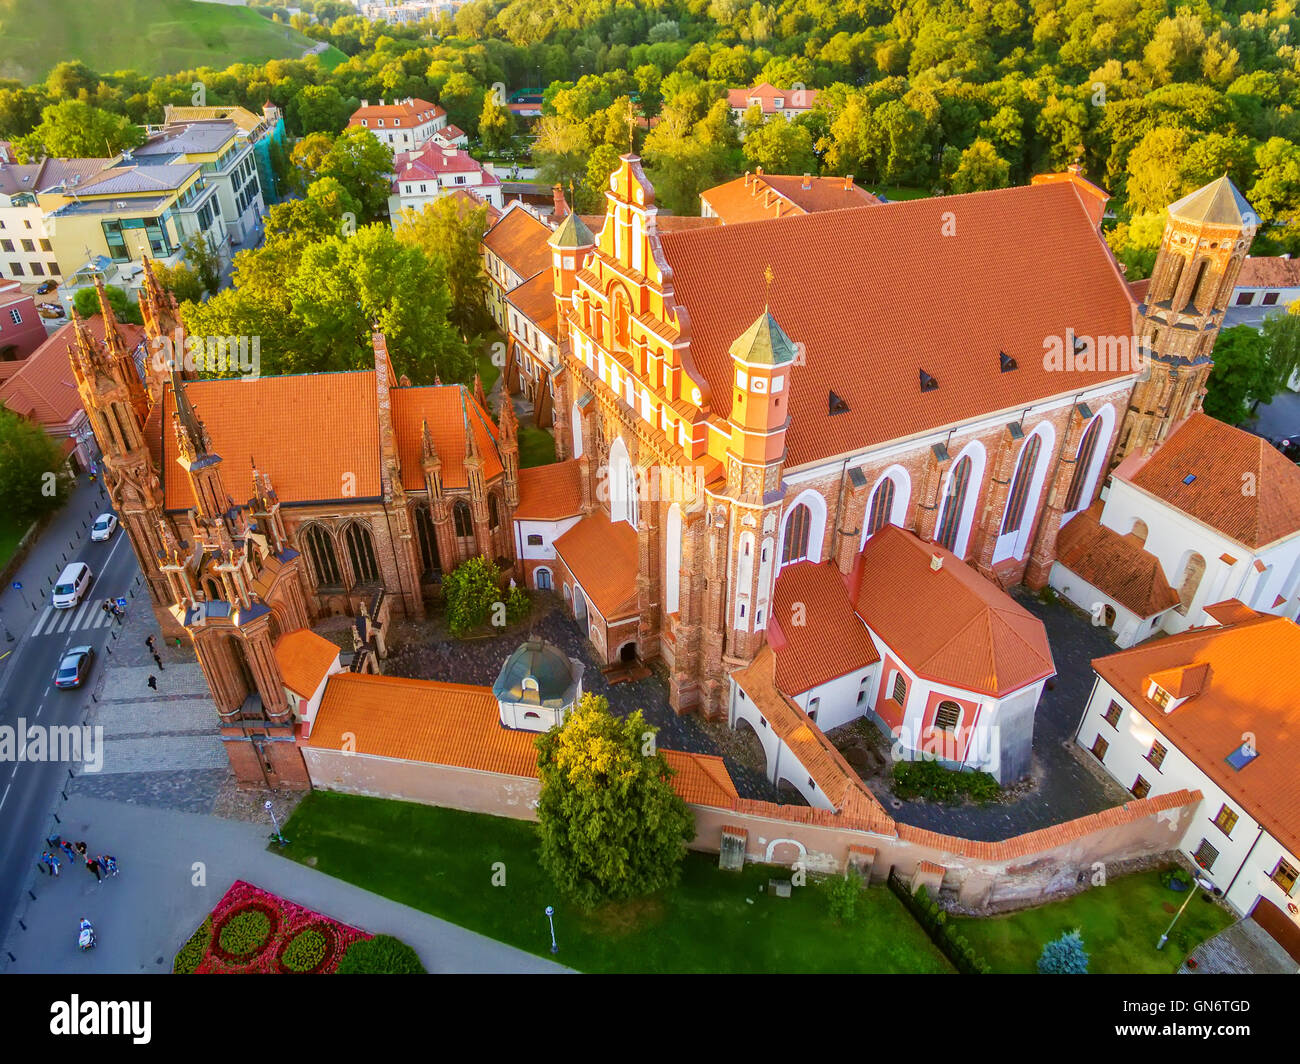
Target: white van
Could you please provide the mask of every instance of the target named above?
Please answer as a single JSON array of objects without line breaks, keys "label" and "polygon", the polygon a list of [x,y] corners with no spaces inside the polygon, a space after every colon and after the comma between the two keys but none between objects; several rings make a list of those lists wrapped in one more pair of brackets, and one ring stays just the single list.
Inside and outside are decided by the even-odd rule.
[{"label": "white van", "polygon": [[60,575],[54,587],[51,601],[54,608],[70,608],[77,605],[92,582],[93,575],[89,567],[83,562],[74,562],[68,564]]}]

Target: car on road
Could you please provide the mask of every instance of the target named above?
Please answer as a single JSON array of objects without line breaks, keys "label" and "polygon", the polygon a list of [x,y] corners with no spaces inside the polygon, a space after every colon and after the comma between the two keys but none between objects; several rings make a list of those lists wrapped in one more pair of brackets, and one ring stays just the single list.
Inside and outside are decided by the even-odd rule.
[{"label": "car on road", "polygon": [[51,604],[58,609],[74,608],[79,602],[93,580],[93,574],[88,566],[83,562],[72,562],[67,565],[61,573],[53,589]]},{"label": "car on road", "polygon": [[60,688],[79,688],[88,674],[94,657],[94,648],[88,645],[70,648],[66,651],[54,676],[54,686]]},{"label": "car on road", "polygon": [[36,287],[36,294],[43,295],[52,291],[57,287],[57,283],[53,280],[46,280]]},{"label": "car on road", "polygon": [[96,519],[91,528],[90,539],[94,542],[103,542],[110,539],[118,526],[118,520],[113,513],[102,513]]}]

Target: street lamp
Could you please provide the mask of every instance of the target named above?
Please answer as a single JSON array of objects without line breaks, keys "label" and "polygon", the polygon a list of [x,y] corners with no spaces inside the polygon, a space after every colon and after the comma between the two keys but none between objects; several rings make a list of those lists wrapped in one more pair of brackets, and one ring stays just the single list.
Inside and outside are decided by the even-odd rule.
[{"label": "street lamp", "polygon": [[554,954],[558,952],[558,945],[556,941],[553,922],[553,916],[554,910],[552,906],[548,905],[545,910],[546,915],[550,926],[551,940],[552,938],[550,951]]},{"label": "street lamp", "polygon": [[282,846],[287,844],[288,840],[283,837],[274,812],[272,803],[269,799],[264,802],[264,808],[270,816],[274,827],[274,831],[270,837],[278,842]]},{"label": "street lamp", "polygon": [[[1195,888],[1189,891],[1188,896],[1174,917],[1169,926],[1159,940],[1156,947],[1158,951],[1163,949],[1175,924],[1195,894]],[[1195,885],[1207,891],[1214,890],[1214,884],[1208,879],[1199,876],[1195,877]]]}]

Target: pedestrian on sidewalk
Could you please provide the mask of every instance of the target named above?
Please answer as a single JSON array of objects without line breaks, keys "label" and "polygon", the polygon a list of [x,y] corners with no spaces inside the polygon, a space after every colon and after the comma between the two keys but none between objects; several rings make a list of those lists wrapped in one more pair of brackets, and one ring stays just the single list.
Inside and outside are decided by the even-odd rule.
[{"label": "pedestrian on sidewalk", "polygon": [[115,619],[120,623],[123,619],[125,615],[125,611],[114,602],[112,609],[112,612]]},{"label": "pedestrian on sidewalk", "polygon": [[147,680],[147,683],[150,689],[157,691],[157,677],[150,673]]},{"label": "pedestrian on sidewalk", "polygon": [[60,868],[58,859],[48,850],[42,854],[42,860],[50,870],[51,874],[56,877],[59,875]]},{"label": "pedestrian on sidewalk", "polygon": [[153,635],[149,635],[145,640],[145,644],[152,654],[155,650],[155,639]]},{"label": "pedestrian on sidewalk", "polygon": [[112,855],[100,855],[98,859],[100,866],[106,875],[110,875],[115,877],[119,874],[116,860]]},{"label": "pedestrian on sidewalk", "polygon": [[86,863],[87,870],[96,876],[97,882],[102,882],[100,867],[98,860],[94,858],[89,858]]},{"label": "pedestrian on sidewalk", "polygon": [[104,600],[101,607],[104,613],[108,614],[112,613],[112,605],[109,600]]},{"label": "pedestrian on sidewalk", "polygon": [[77,856],[72,844],[66,840],[60,840],[59,845],[66,856],[70,863],[74,861]]},{"label": "pedestrian on sidewalk", "polygon": [[85,841],[80,841],[75,844],[75,850],[78,856],[84,860],[87,856],[87,847]]},{"label": "pedestrian on sidewalk", "polygon": [[157,668],[161,671],[165,671],[159,654],[156,651],[153,655],[153,658],[156,664]]}]

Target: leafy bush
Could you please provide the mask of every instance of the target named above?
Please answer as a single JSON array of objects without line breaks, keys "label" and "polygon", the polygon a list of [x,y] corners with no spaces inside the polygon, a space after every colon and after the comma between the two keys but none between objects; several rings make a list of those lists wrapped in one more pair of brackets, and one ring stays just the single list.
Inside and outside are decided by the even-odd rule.
[{"label": "leafy bush", "polygon": [[969,772],[949,769],[936,761],[919,760],[896,762],[893,771],[892,791],[901,800],[923,799],[939,802],[955,802],[966,796],[981,803],[993,800],[1000,794],[1001,789],[995,778],[985,772]]},{"label": "leafy bush", "polygon": [[1161,875],[1161,881],[1164,886],[1170,889],[1179,889],[1172,885],[1176,882],[1181,884],[1184,890],[1191,887],[1193,883],[1192,877],[1183,869],[1175,867],[1165,870]]},{"label": "leafy bush", "polygon": [[286,946],[281,957],[283,964],[293,972],[308,972],[315,968],[325,957],[328,945],[325,937],[319,930],[308,928],[296,935]]},{"label": "leafy bush", "polygon": [[242,956],[253,953],[265,945],[271,930],[271,922],[266,914],[256,909],[247,909],[238,913],[227,921],[221,929],[219,941],[221,948],[231,955]]},{"label": "leafy bush", "polygon": [[213,921],[210,914],[175,956],[173,968],[174,974],[193,974],[209,948],[213,929]]},{"label": "leafy bush", "polygon": [[1063,934],[1045,946],[1037,964],[1037,969],[1040,974],[1086,974],[1088,970],[1089,957],[1084,949],[1079,928]]},{"label": "leafy bush", "polygon": [[458,566],[444,578],[443,587],[447,610],[447,622],[452,633],[458,637],[464,636],[474,629],[487,623],[493,606],[501,598],[496,566],[482,556],[476,556]]},{"label": "leafy bush", "polygon": [[506,600],[506,609],[507,619],[510,624],[515,624],[527,617],[531,609],[531,602],[527,591],[517,585],[510,587]]},{"label": "leafy bush", "polygon": [[347,951],[337,967],[337,974],[427,974],[415,951],[408,945],[393,936],[378,935],[371,939],[356,942]]},{"label": "leafy bush", "polygon": [[857,902],[862,889],[859,879],[854,875],[832,877],[826,884],[825,889],[828,899],[830,915],[838,923],[851,922],[855,915]]}]

